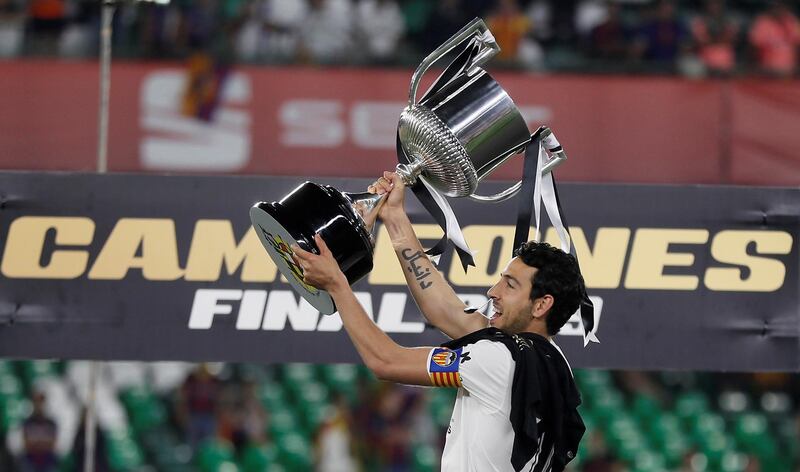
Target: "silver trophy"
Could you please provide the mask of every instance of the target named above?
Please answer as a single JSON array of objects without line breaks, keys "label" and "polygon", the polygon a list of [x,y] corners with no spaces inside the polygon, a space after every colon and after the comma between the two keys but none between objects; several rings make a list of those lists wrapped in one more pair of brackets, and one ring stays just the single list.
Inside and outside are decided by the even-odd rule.
[{"label": "silver trophy", "polygon": [[[408,186],[415,184],[418,176],[422,175],[440,193],[449,197],[465,197],[484,202],[501,201],[509,198],[519,191],[520,183],[496,195],[482,196],[476,194],[479,182],[512,156],[524,150],[531,141],[531,134],[519,110],[505,91],[481,66],[501,50],[483,21],[476,18],[433,52],[420,64],[412,77],[408,105],[402,112],[398,127],[399,142],[408,162],[397,165],[397,170]],[[432,65],[457,47],[462,47],[463,51],[431,87],[421,100],[417,101],[418,86],[423,76]],[[548,172],[567,158],[561,149],[556,147],[552,157],[544,166],[543,172]],[[545,139],[553,134],[548,128],[540,129],[541,138]]]},{"label": "silver trophy", "polygon": [[[497,202],[510,198],[520,190],[521,182],[495,195],[483,196],[476,194],[478,183],[512,156],[522,151],[536,138],[546,143],[549,138],[549,158],[541,172],[548,172],[566,158],[549,129],[543,126],[532,136],[519,110],[505,91],[481,66],[499,52],[499,47],[483,21],[476,18],[424,59],[412,76],[408,105],[401,114],[398,126],[398,173],[419,197],[418,184],[447,197],[466,197],[483,202]],[[281,272],[298,292],[324,315],[336,312],[335,306],[329,294],[304,283],[302,269],[292,262],[290,245],[294,243],[307,250],[318,253],[313,237],[316,232],[321,234],[351,284],[371,271],[376,216],[385,197],[366,193],[347,193],[311,182],[305,182],[276,203],[256,203],[250,210],[251,221],[261,241]],[[455,50],[457,55],[421,99],[417,100],[418,87],[423,76],[432,65]]]}]

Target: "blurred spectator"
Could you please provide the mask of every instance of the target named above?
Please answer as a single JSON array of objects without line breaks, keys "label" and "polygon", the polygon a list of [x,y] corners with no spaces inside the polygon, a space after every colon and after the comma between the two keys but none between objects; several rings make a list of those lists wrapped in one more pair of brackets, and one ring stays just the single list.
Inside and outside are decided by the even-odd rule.
[{"label": "blurred spectator", "polygon": [[442,0],[434,3],[437,5],[430,14],[420,46],[425,57],[429,54],[467,24],[471,19],[466,12],[462,1],[456,0]]},{"label": "blurred spectator", "polygon": [[233,435],[233,442],[240,451],[242,447],[251,444],[262,444],[266,441],[267,415],[262,403],[258,397],[258,383],[251,381],[246,381],[241,385],[240,394],[240,398],[237,404],[237,413],[238,423]]},{"label": "blurred spectator", "polygon": [[153,2],[143,2],[138,5],[139,9],[138,27],[139,31],[139,37],[137,43],[141,49],[139,53],[144,57],[155,58],[162,58],[174,55],[173,50],[174,46],[177,42],[177,26],[181,12],[172,5],[166,5]]},{"label": "blurred spectator", "polygon": [[30,41],[28,41],[28,53],[34,55],[54,55],[58,49],[58,44],[63,30],[66,25],[66,17],[67,13],[65,0],[30,0],[28,3],[28,30],[30,33]]},{"label": "blurred spectator", "polygon": [[596,26],[589,34],[588,49],[591,58],[620,63],[630,59],[631,51],[631,31],[624,23],[621,16],[621,7],[619,3],[615,2],[607,2],[607,15],[604,21]]},{"label": "blurred spectator", "polygon": [[407,470],[410,466],[411,426],[413,418],[406,414],[419,400],[419,389],[401,386],[401,387],[389,389],[382,397],[376,413],[381,417],[381,440],[378,444],[385,464],[385,470],[393,472],[399,472]]},{"label": "blurred spectator", "polygon": [[25,13],[23,8],[17,0],[0,0],[0,58],[7,58],[16,56],[21,52],[24,36],[24,31]]},{"label": "blurred spectator", "polygon": [[180,46],[190,52],[202,51],[207,50],[211,47],[219,20],[219,11],[216,0],[195,0],[186,4],[181,16],[181,30],[179,36]]},{"label": "blurred spectator", "polygon": [[37,391],[32,394],[33,412],[23,423],[22,428],[24,451],[20,458],[19,467],[20,472],[53,472],[58,470],[58,459],[55,449],[55,445],[57,437],[57,425],[45,412],[46,396],[41,392]]},{"label": "blurred spectator", "polygon": [[309,11],[307,16],[300,26],[300,62],[310,62],[318,64],[346,63],[352,61],[353,31],[353,8],[350,0],[309,0]]},{"label": "blurred spectator", "polygon": [[620,384],[628,391],[638,394],[642,394],[652,398],[661,403],[666,402],[667,394],[663,388],[652,376],[645,372],[641,371],[620,371],[618,378]]},{"label": "blurred spectator", "polygon": [[596,429],[588,431],[588,436],[585,440],[587,443],[587,457],[582,463],[582,472],[620,472],[626,469],[614,456],[608,448],[604,434],[601,430]]},{"label": "blurred spectator", "polygon": [[283,62],[294,60],[297,51],[299,30],[300,26],[308,14],[308,3],[304,0],[261,0],[250,4],[246,7],[249,14],[236,39],[236,48],[240,58],[250,61]]},{"label": "blurred spectator", "polygon": [[687,31],[677,13],[675,3],[671,0],[659,0],[657,4],[652,18],[644,23],[638,32],[634,45],[634,50],[636,57],[648,62],[650,66],[666,71],[672,71],[676,65],[680,55],[685,51],[687,38]]},{"label": "blurred spectator", "polygon": [[404,16],[405,22],[406,37],[414,48],[418,49],[422,52],[424,48],[425,34],[430,15],[435,7],[435,3],[428,0],[401,0],[401,9]]},{"label": "blurred spectator", "polygon": [[364,47],[370,62],[379,64],[388,63],[392,61],[405,28],[404,18],[400,9],[395,0],[361,0],[357,8],[356,22],[360,35],[357,47]]},{"label": "blurred spectator", "polygon": [[188,78],[182,102],[182,114],[208,122],[212,121],[222,95],[224,85],[231,68],[223,62],[217,61],[208,53],[196,53],[189,59]]},{"label": "blurred spectator", "polygon": [[315,471],[320,472],[349,472],[358,470],[353,454],[352,433],[352,426],[353,422],[350,415],[350,409],[344,396],[337,396],[333,403],[329,414],[316,433],[314,441],[315,461]]},{"label": "blurred spectator", "polygon": [[575,27],[576,31],[580,37],[586,37],[598,26],[606,21],[609,16],[609,10],[614,5],[619,6],[619,2],[610,0],[583,0],[578,2],[575,15]]},{"label": "blurred spectator", "polygon": [[545,0],[534,0],[525,8],[525,13],[531,23],[533,36],[541,45],[548,45],[552,43],[554,35],[552,23],[552,8],[550,3]]},{"label": "blurred spectator", "polygon": [[68,12],[68,23],[60,39],[59,46],[59,55],[63,57],[86,57],[94,50],[94,42],[98,36],[99,18],[99,3],[92,0],[78,0],[71,3]]},{"label": "blurred spectator", "polygon": [[747,461],[745,468],[743,472],[762,472],[762,468],[761,463],[758,457],[752,454],[749,454],[746,459]]},{"label": "blurred spectator", "polygon": [[786,77],[794,73],[797,67],[797,50],[800,45],[800,23],[797,18],[791,11],[786,3],[782,1],[771,1],[767,12],[758,16],[753,24],[749,33],[749,40],[757,55],[757,63],[759,70],[771,76]]},{"label": "blurred spectator", "polygon": [[562,0],[560,1],[551,2],[551,21],[555,41],[562,45],[574,45],[576,37],[576,32],[575,23],[577,2],[574,0]]},{"label": "blurred spectator", "polygon": [[714,75],[729,75],[733,72],[736,65],[735,46],[739,28],[735,21],[726,13],[724,0],[706,0],[705,5],[705,12],[693,19],[690,26],[697,53],[708,72]]},{"label": "blurred spectator", "polygon": [[178,418],[184,429],[189,444],[195,449],[202,442],[215,434],[217,425],[215,416],[217,412],[217,405],[221,389],[220,381],[211,373],[207,364],[200,364],[185,380],[178,394],[177,410]]},{"label": "blurred spectator", "polygon": [[531,25],[530,21],[521,11],[516,0],[499,0],[497,6],[487,18],[487,25],[494,36],[501,50],[497,58],[505,62],[514,64],[518,62],[520,52],[523,48],[522,44],[526,41],[531,29]]},{"label": "blurred spectator", "polygon": [[238,390],[237,385],[232,383],[225,383],[218,398],[216,412],[216,420],[215,437],[219,440],[231,445],[239,454],[247,444],[246,432],[244,430],[244,419],[243,412]]}]

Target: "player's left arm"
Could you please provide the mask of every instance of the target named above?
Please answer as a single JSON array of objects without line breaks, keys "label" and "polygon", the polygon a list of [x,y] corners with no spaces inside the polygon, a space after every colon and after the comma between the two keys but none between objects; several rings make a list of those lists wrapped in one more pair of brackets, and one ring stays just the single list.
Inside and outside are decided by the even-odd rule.
[{"label": "player's left arm", "polygon": [[428,386],[433,385],[426,366],[432,347],[404,347],[396,343],[370,319],[348,285],[347,289],[331,292],[347,332],[367,367],[381,380],[396,382],[406,384]]},{"label": "player's left arm", "polygon": [[335,303],[345,328],[354,345],[365,364],[379,379],[389,381],[414,385],[433,386],[435,375],[429,375],[428,368],[433,347],[415,347],[409,348],[398,345],[372,321],[359,302],[324,241],[320,236],[316,234],[315,241],[320,251],[319,255],[305,251],[297,246],[293,246],[295,260],[303,270],[304,281],[329,292]]}]

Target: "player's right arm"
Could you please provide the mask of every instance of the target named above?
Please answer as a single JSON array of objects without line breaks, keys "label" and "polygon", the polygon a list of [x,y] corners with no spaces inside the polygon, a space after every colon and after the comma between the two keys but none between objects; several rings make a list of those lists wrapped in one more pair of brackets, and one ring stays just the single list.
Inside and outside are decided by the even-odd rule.
[{"label": "player's right arm", "polygon": [[396,173],[385,172],[383,178],[370,187],[370,191],[390,193],[380,211],[381,218],[390,238],[410,291],[424,317],[435,327],[450,337],[455,339],[487,326],[485,318],[478,313],[464,314],[465,305],[426,255],[409,219],[404,209],[404,186],[400,177]]}]

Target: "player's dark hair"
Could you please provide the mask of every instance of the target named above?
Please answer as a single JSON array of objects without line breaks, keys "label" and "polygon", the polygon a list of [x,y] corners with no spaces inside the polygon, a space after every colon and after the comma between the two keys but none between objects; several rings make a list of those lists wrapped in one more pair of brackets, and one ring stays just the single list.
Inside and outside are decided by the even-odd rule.
[{"label": "player's dark hair", "polygon": [[546,318],[546,326],[549,335],[555,335],[567,321],[577,310],[580,305],[585,289],[584,281],[575,257],[547,243],[530,241],[523,244],[515,250],[514,255],[527,265],[538,269],[532,279],[531,301],[548,294],[555,300]]}]

